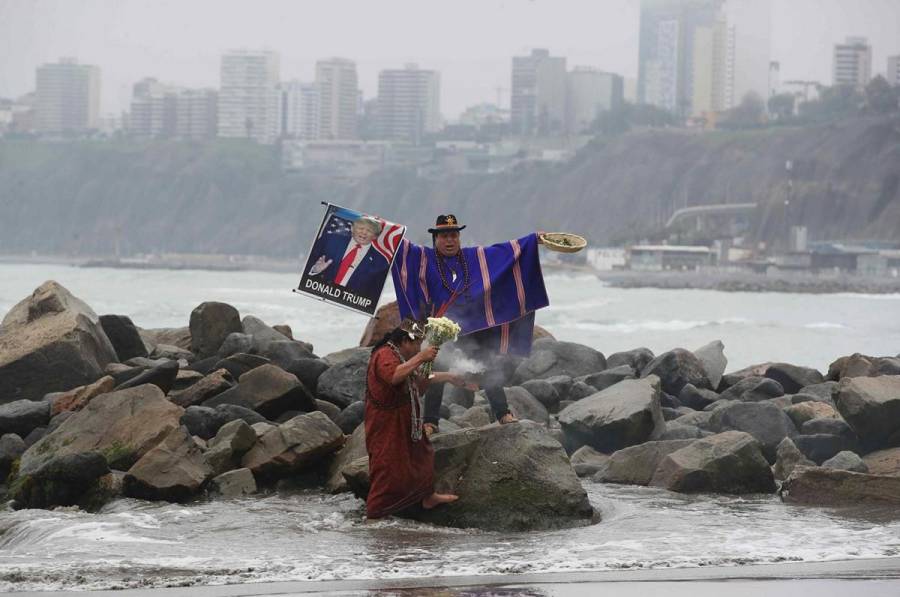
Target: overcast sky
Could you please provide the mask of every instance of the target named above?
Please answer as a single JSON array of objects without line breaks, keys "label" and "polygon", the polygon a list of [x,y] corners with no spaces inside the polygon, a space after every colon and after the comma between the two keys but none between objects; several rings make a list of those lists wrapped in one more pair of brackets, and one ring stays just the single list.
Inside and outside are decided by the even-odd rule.
[{"label": "overcast sky", "polygon": [[[102,68],[102,113],[117,113],[129,106],[132,83],[148,75],[180,86],[218,86],[220,52],[235,48],[268,48],[281,53],[281,79],[312,80],[316,59],[337,55],[357,61],[360,84],[367,98],[377,94],[377,71],[411,62],[442,72],[441,104],[445,117],[455,118],[466,106],[485,101],[496,102],[498,87],[507,106],[511,57],[537,47],[548,47],[554,55],[567,56],[569,67],[587,65],[633,77],[637,75],[639,0],[0,0],[0,97],[15,97],[34,89],[35,66],[67,55]],[[873,72],[885,72],[887,55],[900,54],[900,0],[773,0],[771,58],[781,63],[782,80],[802,78],[830,83],[832,45],[850,35],[868,36],[873,48]]]}]

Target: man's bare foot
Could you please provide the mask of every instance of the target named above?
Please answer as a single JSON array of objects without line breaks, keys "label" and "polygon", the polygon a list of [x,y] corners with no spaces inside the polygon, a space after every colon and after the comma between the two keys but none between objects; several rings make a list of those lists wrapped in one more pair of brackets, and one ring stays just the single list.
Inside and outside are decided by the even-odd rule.
[{"label": "man's bare foot", "polygon": [[424,423],[423,428],[424,433],[426,437],[430,438],[434,434],[438,432],[438,427],[432,423]]},{"label": "man's bare foot", "polygon": [[512,413],[508,413],[499,418],[499,423],[502,425],[511,423],[518,422],[518,420]]},{"label": "man's bare foot", "polygon": [[434,493],[422,500],[422,505],[424,509],[431,509],[439,505],[453,502],[459,499],[457,495]]}]

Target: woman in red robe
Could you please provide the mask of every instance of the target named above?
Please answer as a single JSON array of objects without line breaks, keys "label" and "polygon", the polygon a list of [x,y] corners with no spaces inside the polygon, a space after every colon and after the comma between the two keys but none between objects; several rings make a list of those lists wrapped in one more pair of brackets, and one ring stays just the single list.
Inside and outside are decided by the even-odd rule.
[{"label": "woman in red robe", "polygon": [[366,446],[369,457],[370,488],[367,499],[367,518],[374,519],[385,517],[417,504],[427,509],[459,499],[455,495],[435,493],[433,483],[434,453],[430,440],[423,432],[423,409],[421,397],[429,381],[464,386],[468,385],[458,376],[443,372],[434,373],[430,380],[422,379],[418,372],[419,365],[434,360],[438,352],[438,347],[421,348],[425,330],[414,322],[407,320],[387,334],[373,349],[368,368],[365,413]]}]

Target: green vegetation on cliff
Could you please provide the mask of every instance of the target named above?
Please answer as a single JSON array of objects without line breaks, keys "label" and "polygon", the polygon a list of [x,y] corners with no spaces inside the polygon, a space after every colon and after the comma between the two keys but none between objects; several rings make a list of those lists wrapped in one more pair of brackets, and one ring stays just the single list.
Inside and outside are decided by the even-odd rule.
[{"label": "green vegetation on cliff", "polygon": [[806,224],[812,239],[900,239],[900,120],[896,116],[861,118],[813,126],[705,133],[680,130],[647,130],[598,139],[565,164],[522,164],[511,171],[494,175],[458,175],[435,179],[418,178],[412,170],[384,170],[355,185],[280,171],[278,149],[240,142],[190,143],[75,142],[54,144],[20,140],[0,141],[0,253],[40,252],[82,254],[169,252],[252,254],[293,257],[305,250],[321,216],[320,201],[332,201],[410,224],[413,238],[424,241],[424,231],[438,213],[454,212],[469,226],[467,237],[475,243],[513,237],[535,229],[563,229],[585,234],[595,245],[655,236],[674,209],[694,205],[753,202],[759,204],[752,236],[759,241],[781,238],[788,224]]}]

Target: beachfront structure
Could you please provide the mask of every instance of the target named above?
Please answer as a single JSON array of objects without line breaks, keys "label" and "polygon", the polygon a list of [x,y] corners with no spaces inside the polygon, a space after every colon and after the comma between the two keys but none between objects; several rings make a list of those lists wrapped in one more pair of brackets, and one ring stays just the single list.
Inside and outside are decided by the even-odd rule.
[{"label": "beachfront structure", "polygon": [[640,271],[689,270],[694,270],[713,264],[713,252],[709,247],[695,246],[663,245],[636,245],[627,248],[626,263],[628,269]]},{"label": "beachfront structure", "polygon": [[867,39],[863,37],[848,37],[844,43],[834,45],[833,64],[833,85],[838,86],[849,86],[861,90],[867,85],[871,77],[872,51]]},{"label": "beachfront structure", "polygon": [[357,138],[357,117],[359,110],[359,93],[355,61],[340,58],[320,59],[316,64],[316,82],[320,96],[319,138],[336,140]]},{"label": "beachfront structure", "polygon": [[40,65],[36,70],[36,87],[35,130],[44,133],[83,133],[97,128],[99,124],[100,100],[100,71],[99,66],[80,64],[73,58],[63,58],[57,63]]},{"label": "beachfront structure", "polygon": [[552,57],[547,49],[534,49],[529,56],[517,56],[512,58],[511,113],[511,132],[516,135],[546,135],[564,132],[566,117],[566,88],[567,78],[565,57]]},{"label": "beachfront structure", "polygon": [[279,57],[277,53],[265,51],[237,50],[225,53],[221,59],[218,113],[218,136],[228,138],[243,138],[254,139],[261,143],[272,143],[279,137],[281,130],[279,75]]},{"label": "beachfront structure", "polygon": [[394,69],[382,70],[379,74],[377,108],[377,135],[382,139],[403,140],[419,144],[424,134],[438,132],[441,127],[440,100],[440,75],[436,71],[419,69],[416,64],[408,64],[402,69]]}]

